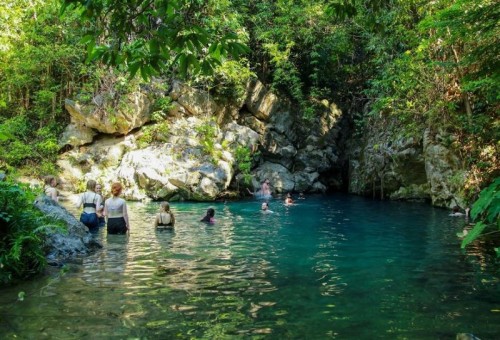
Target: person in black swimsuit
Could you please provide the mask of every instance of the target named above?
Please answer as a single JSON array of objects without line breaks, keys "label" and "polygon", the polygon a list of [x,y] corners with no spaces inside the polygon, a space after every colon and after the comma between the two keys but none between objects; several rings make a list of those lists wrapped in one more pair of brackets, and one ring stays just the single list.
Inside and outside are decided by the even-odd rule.
[{"label": "person in black swimsuit", "polygon": [[154,224],[155,228],[160,229],[172,229],[174,228],[175,220],[174,214],[171,212],[170,207],[168,202],[162,202],[160,205],[160,211],[156,216]]},{"label": "person in black swimsuit", "polygon": [[97,214],[97,208],[102,204],[101,200],[101,196],[95,192],[96,185],[96,181],[90,179],[87,183],[87,191],[81,194],[80,199],[76,207],[80,208],[83,204],[83,209],[82,213],[80,217],[80,221],[89,228],[89,231],[93,233],[97,232],[99,227],[99,222]]},{"label": "person in black swimsuit", "polygon": [[107,234],[125,234],[128,232],[130,235],[130,226],[129,222],[128,215],[127,205],[125,200],[119,197],[121,193],[123,188],[121,184],[117,182],[112,184],[111,189],[111,193],[113,196],[105,201],[104,208],[104,214],[107,219]]}]

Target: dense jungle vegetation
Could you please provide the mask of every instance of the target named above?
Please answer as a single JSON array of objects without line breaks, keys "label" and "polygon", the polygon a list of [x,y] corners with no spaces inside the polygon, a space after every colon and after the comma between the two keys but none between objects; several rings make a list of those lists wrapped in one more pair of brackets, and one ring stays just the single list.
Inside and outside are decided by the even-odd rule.
[{"label": "dense jungle vegetation", "polygon": [[[91,95],[109,83],[109,77],[115,78],[112,86],[124,86],[134,78],[146,81],[152,77],[182,78],[194,85],[204,86],[221,98],[239,96],[248,77],[257,77],[283,96],[287,96],[298,105],[305,120],[312,119],[322,99],[337,103],[353,117],[359,132],[375,117],[386,116],[398,120],[402,135],[412,136],[428,128],[445,132],[450,136],[449,145],[461,158],[467,171],[463,179],[464,196],[475,198],[479,190],[491,184],[489,198],[474,213],[479,218],[489,216],[488,223],[498,224],[499,195],[494,180],[499,174],[499,146],[500,134],[498,114],[500,87],[499,71],[500,2],[492,0],[273,0],[244,1],[240,0],[4,0],[0,6],[0,169],[10,177],[57,174],[55,163],[59,150],[57,139],[70,118],[64,111],[64,99],[84,94]],[[12,242],[4,235],[17,213],[3,210],[0,214],[2,244],[0,258],[3,267],[13,257]]]}]

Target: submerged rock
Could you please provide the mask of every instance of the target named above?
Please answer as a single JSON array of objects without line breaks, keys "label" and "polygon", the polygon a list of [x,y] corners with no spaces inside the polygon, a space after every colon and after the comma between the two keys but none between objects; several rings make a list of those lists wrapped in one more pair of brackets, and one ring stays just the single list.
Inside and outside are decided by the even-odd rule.
[{"label": "submerged rock", "polygon": [[78,220],[69,212],[63,207],[45,195],[37,197],[35,202],[35,206],[46,215],[56,220],[63,221],[67,227],[66,231],[55,231],[46,237],[46,245],[48,249],[46,257],[48,262],[52,264],[59,264],[74,259],[79,256],[87,254],[96,249],[102,248],[102,245],[92,236],[87,227]]}]

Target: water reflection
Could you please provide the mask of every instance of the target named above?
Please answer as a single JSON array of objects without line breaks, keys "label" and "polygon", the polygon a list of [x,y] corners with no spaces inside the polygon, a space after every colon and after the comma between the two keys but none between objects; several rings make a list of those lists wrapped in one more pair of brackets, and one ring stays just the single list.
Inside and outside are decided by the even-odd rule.
[{"label": "water reflection", "polygon": [[[472,324],[480,325],[485,338],[498,331],[492,311],[499,300],[494,262],[487,259],[479,262],[460,253],[453,231],[462,227],[449,222],[446,212],[424,206],[371,201],[348,196],[309,198],[287,207],[272,201],[273,214],[261,214],[258,200],[215,205],[217,222],[213,226],[199,222],[209,204],[171,203],[177,221],[175,230],[156,231],[152,224],[159,204],[130,204],[131,236],[109,235],[102,229],[98,235],[104,245],[103,249],[77,263],[69,264],[64,273],[55,272],[47,278],[4,291],[0,295],[0,324],[7,337],[34,338],[141,338],[210,338],[261,337],[322,339],[330,337],[351,338],[370,338],[377,334],[384,338],[435,338],[436,333],[452,337],[457,329],[477,333]],[[18,290],[27,292],[25,302],[16,301]]]}]

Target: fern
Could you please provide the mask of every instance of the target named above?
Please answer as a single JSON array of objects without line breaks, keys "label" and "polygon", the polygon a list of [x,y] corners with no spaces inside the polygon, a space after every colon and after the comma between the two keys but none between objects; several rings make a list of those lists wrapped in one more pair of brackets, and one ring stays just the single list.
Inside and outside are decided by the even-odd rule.
[{"label": "fern", "polygon": [[495,179],[493,183],[482,191],[481,192],[478,200],[474,204],[471,211],[471,216],[474,220],[484,213],[486,213],[487,220],[490,224],[494,221],[495,217],[497,217],[500,210],[500,177]]},{"label": "fern", "polygon": [[2,233],[0,236],[0,266],[2,269],[0,272],[0,283],[8,283],[14,280],[29,278],[42,270],[46,264],[44,248],[44,243],[45,235],[51,230],[56,229],[60,230],[64,229],[62,222],[54,221],[53,217],[46,216],[33,206],[33,202],[39,192],[32,190],[28,186],[15,183],[4,182],[0,182],[0,225],[2,228]]},{"label": "fern", "polygon": [[[487,227],[496,225],[496,227],[500,232],[500,221],[499,217],[500,211],[500,177],[498,177],[486,188],[482,190],[477,201],[473,205],[471,212],[471,216],[474,221],[478,221],[474,227],[466,236],[462,241],[461,248],[464,248],[482,235],[484,231]],[[500,257],[499,248],[494,249]]]},{"label": "fern", "polygon": [[483,231],[488,225],[484,223],[480,222],[478,222],[474,227],[466,236],[463,240],[461,246],[462,249],[475,240],[481,235]]}]

